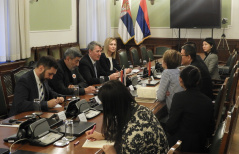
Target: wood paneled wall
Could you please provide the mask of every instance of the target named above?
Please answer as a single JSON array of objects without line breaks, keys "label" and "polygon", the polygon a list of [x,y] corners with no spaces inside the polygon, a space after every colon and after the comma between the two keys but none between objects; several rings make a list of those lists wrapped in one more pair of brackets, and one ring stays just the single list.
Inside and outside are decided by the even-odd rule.
[{"label": "wood paneled wall", "polygon": [[[203,39],[180,39],[180,43],[178,38],[149,38],[145,40],[144,41],[142,44],[145,44],[147,48],[152,49],[153,53],[156,46],[168,46],[180,51],[182,49],[180,49],[183,44],[188,41],[193,42],[195,42],[197,46],[197,52],[203,52],[202,47],[202,43]],[[219,47],[218,52],[219,60],[221,61],[225,61],[228,59],[229,55],[229,53],[227,49],[226,42],[222,40]],[[130,47],[136,47],[139,51],[139,45],[136,45],[134,41],[134,39],[131,39],[125,46],[122,42],[120,38],[117,38],[117,48],[120,49],[126,49],[128,52]],[[235,48],[238,52],[239,46],[239,39],[229,39],[227,40],[231,53]],[[217,46],[220,39],[215,39],[216,44]],[[224,47],[223,49],[223,45],[224,43]]]}]

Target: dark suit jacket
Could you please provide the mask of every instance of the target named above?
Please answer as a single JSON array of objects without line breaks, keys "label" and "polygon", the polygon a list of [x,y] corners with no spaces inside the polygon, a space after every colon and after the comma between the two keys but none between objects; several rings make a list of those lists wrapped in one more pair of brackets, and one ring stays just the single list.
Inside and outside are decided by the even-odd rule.
[{"label": "dark suit jacket", "polygon": [[206,95],[210,98],[213,99],[213,90],[212,92],[213,87],[211,77],[209,73],[208,69],[205,63],[201,60],[198,60],[197,58],[193,61],[192,61],[191,65],[195,66],[200,70],[201,76],[201,82],[199,83],[200,91]]},{"label": "dark suit jacket", "polygon": [[[35,98],[39,98],[39,96],[37,84],[33,71],[33,70],[24,74],[18,81],[15,88],[14,97],[12,107],[10,111],[10,116],[12,116],[21,113],[21,112],[32,111],[34,110],[35,105],[33,101]],[[41,108],[43,111],[47,111],[48,110],[47,101],[54,98],[61,96],[62,96],[52,90],[49,86],[47,80],[43,82],[44,92],[44,98],[42,102],[41,100]]]},{"label": "dark suit jacket", "polygon": [[175,94],[172,101],[172,105],[170,111],[169,118],[166,124],[166,130],[169,134],[168,139],[170,146],[174,145],[178,140],[182,140],[182,151],[187,152],[204,152],[204,146],[206,142],[208,136],[212,134],[214,128],[213,107],[212,101],[206,96],[200,92],[198,88],[192,88],[194,89],[189,89],[185,91],[179,92]]},{"label": "dark suit jacket", "polygon": [[116,59],[113,59],[112,57],[113,69],[111,72],[110,67],[110,61],[109,60],[104,53],[102,53],[99,61],[101,65],[105,72],[111,73],[115,73],[116,72],[115,68],[116,69],[118,70],[116,71],[120,71],[120,69],[121,69],[117,63]]},{"label": "dark suit jacket", "polygon": [[[60,61],[59,59],[58,66],[59,66],[56,74],[54,75],[53,79],[48,81],[50,86],[55,91],[58,93],[65,95],[73,95],[74,93],[73,89],[69,88],[67,87],[72,84],[73,85],[79,85],[79,95],[84,95],[85,93],[84,87],[85,89],[88,85],[84,79],[79,72],[77,67],[75,70],[71,71],[67,68],[63,59],[61,59]],[[73,77],[74,75],[74,79]]]},{"label": "dark suit jacket", "polygon": [[[88,54],[87,54],[85,55],[81,58],[81,59],[79,63],[79,71],[84,78],[87,82],[89,85],[98,84],[102,83],[102,82],[110,80],[108,76],[112,73],[108,73],[103,70],[99,62],[100,61],[96,61],[97,77],[99,78],[96,78],[96,73],[95,75],[94,67],[90,58]],[[104,81],[102,81],[100,80],[100,76],[104,76]]]}]

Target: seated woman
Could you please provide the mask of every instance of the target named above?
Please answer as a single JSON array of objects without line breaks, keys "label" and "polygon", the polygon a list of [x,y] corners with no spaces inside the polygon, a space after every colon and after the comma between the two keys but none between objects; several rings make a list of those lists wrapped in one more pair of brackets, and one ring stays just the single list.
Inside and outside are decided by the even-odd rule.
[{"label": "seated woman", "polygon": [[168,150],[168,145],[166,137],[164,132],[159,122],[153,113],[146,107],[138,104],[124,85],[119,81],[108,81],[101,87],[99,91],[98,96],[101,101],[103,105],[103,118],[102,131],[101,133],[94,131],[92,135],[90,130],[86,132],[86,138],[92,140],[102,140],[104,139],[115,142],[115,144],[111,146],[106,144],[103,148],[103,150],[106,154],[123,153],[164,153],[166,154]]},{"label": "seated woman", "polygon": [[[177,67],[181,65],[182,56],[181,56],[180,52],[178,52],[175,50],[168,50],[164,53],[163,57],[162,66],[164,69],[163,73],[162,74],[158,90],[157,91],[157,98],[160,102],[165,101],[166,101],[167,109],[168,113],[169,113],[171,106],[173,95],[177,92],[183,91],[184,89],[180,86],[179,79],[178,81],[180,71]],[[164,124],[168,119],[168,115],[162,119],[160,119],[161,124],[164,126]]]},{"label": "seated woman", "polygon": [[[100,60],[99,60],[101,65],[105,72],[115,73],[116,72],[121,70],[121,69],[117,63],[116,60],[116,56],[117,42],[115,38],[110,37],[106,39],[104,43],[104,49],[102,54],[101,55]],[[126,73],[130,73],[131,71],[131,70],[129,67],[127,70],[126,68]]]},{"label": "seated woman", "polygon": [[205,56],[204,61],[208,68],[210,75],[212,79],[220,79],[218,65],[218,59],[216,47],[215,41],[211,38],[205,38],[203,42],[203,49],[205,53],[206,57]]},{"label": "seated woman", "polygon": [[179,92],[174,95],[172,102],[169,118],[166,124],[166,131],[169,135],[168,136],[169,146],[174,145],[178,140],[182,140],[181,150],[184,152],[197,152],[199,153],[204,152],[206,143],[207,137],[211,135],[214,129],[213,106],[211,99],[199,91],[198,84],[201,78],[200,73],[197,67],[190,65],[182,70],[179,78],[180,84],[186,91]]}]

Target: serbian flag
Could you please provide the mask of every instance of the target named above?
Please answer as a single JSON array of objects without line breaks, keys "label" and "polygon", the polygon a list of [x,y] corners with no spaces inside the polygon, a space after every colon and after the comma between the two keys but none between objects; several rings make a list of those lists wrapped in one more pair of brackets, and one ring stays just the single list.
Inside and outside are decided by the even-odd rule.
[{"label": "serbian flag", "polygon": [[150,78],[151,74],[151,62],[149,58],[148,67],[148,75]]},{"label": "serbian flag", "polygon": [[123,0],[121,11],[119,22],[118,30],[118,34],[124,44],[125,44],[131,39],[134,37],[134,33],[133,24],[130,8],[128,0]]},{"label": "serbian flag", "polygon": [[146,0],[140,0],[140,3],[137,16],[135,26],[135,42],[138,46],[141,43],[147,38],[151,35],[150,29],[150,25],[148,15]]},{"label": "serbian flag", "polygon": [[121,72],[120,79],[122,83],[126,86],[126,73],[125,69],[122,69]]}]

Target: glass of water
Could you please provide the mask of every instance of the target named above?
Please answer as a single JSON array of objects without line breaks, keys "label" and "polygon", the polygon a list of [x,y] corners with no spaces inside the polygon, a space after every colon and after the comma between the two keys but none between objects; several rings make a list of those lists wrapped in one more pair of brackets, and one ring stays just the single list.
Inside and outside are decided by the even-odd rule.
[{"label": "glass of water", "polygon": [[65,137],[63,137],[69,141],[73,141],[76,137],[73,135],[74,131],[73,120],[69,119],[68,118],[65,122]]},{"label": "glass of water", "polygon": [[34,101],[34,103],[36,107],[33,109],[37,111],[41,111],[41,107],[40,100],[39,98],[35,98]]},{"label": "glass of water", "polygon": [[72,99],[78,99],[79,97],[78,98],[79,94],[79,86],[78,85],[74,85],[74,87],[72,88],[74,92],[73,93]]}]

